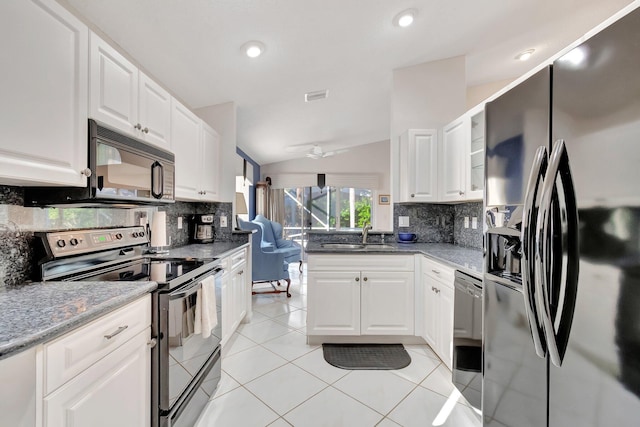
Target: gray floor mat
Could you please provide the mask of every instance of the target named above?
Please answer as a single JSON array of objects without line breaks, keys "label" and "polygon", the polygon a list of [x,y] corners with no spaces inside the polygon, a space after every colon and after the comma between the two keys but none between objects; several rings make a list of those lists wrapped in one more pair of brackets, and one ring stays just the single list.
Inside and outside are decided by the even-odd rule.
[{"label": "gray floor mat", "polygon": [[408,366],[412,360],[402,344],[323,344],[323,354],[326,361],[332,365],[342,369],[357,370],[385,370],[400,369]]}]

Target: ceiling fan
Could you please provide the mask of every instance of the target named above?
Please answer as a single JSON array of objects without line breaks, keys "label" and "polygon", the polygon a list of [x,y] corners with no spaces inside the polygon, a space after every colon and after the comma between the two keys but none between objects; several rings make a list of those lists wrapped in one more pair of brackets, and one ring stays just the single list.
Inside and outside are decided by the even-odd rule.
[{"label": "ceiling fan", "polygon": [[333,150],[324,152],[319,145],[314,145],[311,149],[309,153],[305,156],[313,159],[317,159],[334,156],[334,155],[343,153],[349,150],[345,149]]}]

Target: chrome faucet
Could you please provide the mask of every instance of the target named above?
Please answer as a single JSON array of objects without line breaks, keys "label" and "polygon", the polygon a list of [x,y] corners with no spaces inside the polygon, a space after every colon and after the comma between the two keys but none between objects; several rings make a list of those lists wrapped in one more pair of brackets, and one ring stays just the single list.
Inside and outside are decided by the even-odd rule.
[{"label": "chrome faucet", "polygon": [[372,229],[372,225],[370,223],[366,223],[363,228],[362,233],[363,238],[362,243],[364,245],[368,244],[367,243],[368,232]]}]

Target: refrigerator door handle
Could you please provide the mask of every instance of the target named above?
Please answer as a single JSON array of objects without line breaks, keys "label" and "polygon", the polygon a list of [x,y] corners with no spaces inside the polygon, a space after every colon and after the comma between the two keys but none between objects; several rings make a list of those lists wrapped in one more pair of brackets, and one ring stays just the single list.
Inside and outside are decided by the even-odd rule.
[{"label": "refrigerator door handle", "polygon": [[[560,139],[555,142],[551,153],[547,177],[543,184],[541,200],[536,222],[536,243],[535,254],[536,274],[535,279],[537,308],[542,317],[547,346],[551,361],[556,366],[561,366],[566,350],[574,311],[577,291],[578,269],[578,219],[574,188],[569,166],[568,156],[564,140]],[[559,276],[551,270],[561,264],[559,277],[561,288],[557,293],[564,298],[558,302],[554,321],[551,309],[551,285],[556,289],[557,283],[550,283]],[[559,245],[554,245],[554,229],[552,224],[554,220],[559,220],[560,226]],[[554,207],[560,211],[554,213]]]},{"label": "refrigerator door handle", "polygon": [[535,234],[532,232],[535,228],[536,212],[537,208],[536,200],[544,179],[547,169],[547,147],[541,146],[537,149],[528,182],[524,205],[524,209],[521,232],[522,256],[521,260],[522,266],[522,287],[525,305],[525,310],[533,339],[536,354],[542,358],[546,358],[545,333],[540,323],[538,311],[535,304],[534,279],[535,273],[534,255],[535,251]]}]

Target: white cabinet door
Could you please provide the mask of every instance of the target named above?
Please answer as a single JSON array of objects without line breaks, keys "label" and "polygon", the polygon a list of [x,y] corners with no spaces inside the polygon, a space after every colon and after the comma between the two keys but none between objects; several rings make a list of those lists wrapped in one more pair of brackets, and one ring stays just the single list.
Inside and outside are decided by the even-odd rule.
[{"label": "white cabinet door", "polygon": [[443,138],[440,153],[439,183],[440,187],[440,201],[455,201],[464,200],[465,196],[465,176],[464,171],[465,163],[465,143],[469,140],[468,123],[465,116],[444,127],[443,132]]},{"label": "white cabinet door", "polygon": [[138,115],[138,69],[105,41],[95,34],[91,32],[90,37],[90,117],[96,120],[133,136],[137,136],[137,130],[139,126]]},{"label": "white cabinet door", "polygon": [[191,200],[197,200],[201,199],[199,177],[199,171],[201,163],[200,152],[201,120],[186,107],[174,99],[172,99],[171,118],[171,146],[175,156],[175,189],[176,197]]},{"label": "white cabinet door", "polygon": [[222,311],[221,318],[222,326],[221,324],[222,331],[221,344],[223,348],[233,332],[233,320],[235,316],[235,308],[233,303],[232,282],[231,274],[225,272],[220,280],[221,280],[221,307]]},{"label": "white cabinet door", "polygon": [[87,167],[87,145],[88,47],[88,28],[79,20],[53,0],[3,0],[0,4],[2,51],[3,62],[0,71],[0,91],[2,100],[0,110],[0,130],[2,137],[0,144],[0,183],[11,185],[68,185],[82,187],[87,185],[86,177],[80,173]]},{"label": "white cabinet door", "polygon": [[125,427],[150,426],[150,349],[147,345],[151,330],[146,329],[101,360],[45,398],[43,408],[46,427],[62,427],[81,426],[110,427],[114,426]]},{"label": "white cabinet door", "polygon": [[307,335],[360,335],[360,271],[321,272],[317,271],[310,272],[308,274]]},{"label": "white cabinet door", "polygon": [[402,200],[410,202],[432,202],[438,200],[437,172],[438,168],[437,147],[437,131],[433,129],[411,129],[404,133],[401,138],[401,165],[408,166],[400,171]]},{"label": "white cabinet door", "polygon": [[454,302],[454,291],[451,284],[446,284],[442,282],[437,285],[440,291],[439,294],[439,304],[440,308],[439,319],[440,326],[439,329],[440,335],[438,345],[441,351],[441,357],[450,370],[452,367],[453,330]]},{"label": "white cabinet door", "polygon": [[138,133],[141,138],[148,142],[170,151],[171,98],[170,94],[154,81],[140,71],[139,76],[139,111],[138,120],[141,125],[141,128]]},{"label": "white cabinet door", "polygon": [[414,335],[414,272],[385,272],[363,271],[361,275],[361,335]]},{"label": "white cabinet door", "polygon": [[469,136],[466,146],[466,200],[482,200],[484,193],[484,170],[485,148],[485,122],[484,105],[481,105],[479,111],[473,110],[469,112],[470,127]]},{"label": "white cabinet door", "polygon": [[439,301],[436,289],[433,285],[433,281],[427,273],[423,273],[422,277],[424,289],[424,329],[424,335],[423,337],[428,344],[435,350],[438,345],[439,310],[438,300]]},{"label": "white cabinet door", "polygon": [[231,282],[233,303],[234,309],[233,330],[235,331],[244,318],[247,312],[247,290],[245,284],[245,270],[246,264],[243,263],[231,273],[232,275]]},{"label": "white cabinet door", "polygon": [[208,201],[215,201],[219,199],[219,180],[220,182],[219,172],[221,167],[220,162],[220,137],[215,130],[203,122],[202,127],[201,152],[200,156],[201,162],[200,170],[201,174],[200,185],[201,183],[201,199]]}]

